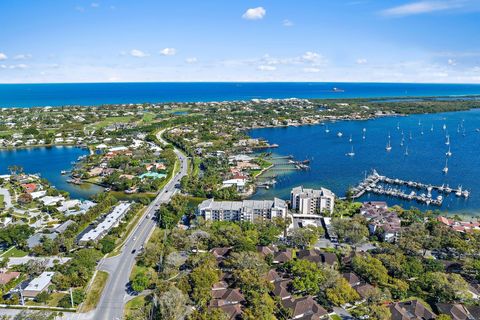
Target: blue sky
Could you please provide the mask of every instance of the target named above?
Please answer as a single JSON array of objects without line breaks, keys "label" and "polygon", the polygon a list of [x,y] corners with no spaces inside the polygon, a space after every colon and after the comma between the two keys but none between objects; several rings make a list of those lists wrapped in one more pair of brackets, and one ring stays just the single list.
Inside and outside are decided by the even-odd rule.
[{"label": "blue sky", "polygon": [[480,83],[480,0],[255,0],[92,0],[1,0],[0,5],[0,83],[151,81],[344,81]]}]

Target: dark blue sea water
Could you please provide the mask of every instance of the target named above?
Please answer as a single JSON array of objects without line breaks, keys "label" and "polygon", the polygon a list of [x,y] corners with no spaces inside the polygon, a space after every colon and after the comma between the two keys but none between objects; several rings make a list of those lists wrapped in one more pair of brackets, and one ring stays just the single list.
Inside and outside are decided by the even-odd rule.
[{"label": "dark blue sea water", "polygon": [[80,186],[70,184],[66,182],[68,175],[61,175],[61,170],[70,170],[72,166],[71,162],[77,160],[79,156],[88,154],[88,150],[72,147],[39,147],[37,148],[32,148],[12,150],[0,150],[0,174],[7,174],[9,165],[17,165],[23,167],[25,173],[39,173],[41,177],[45,178],[53,185],[60,190],[68,191],[72,198],[86,199],[102,190],[100,187],[88,184]]},{"label": "dark blue sea water", "polygon": [[[81,84],[0,84],[0,107],[21,107],[75,105],[95,105],[121,103],[164,102],[226,101],[239,100],[249,100],[255,98],[342,98],[365,97],[399,97],[476,95],[480,94],[480,85],[468,84],[419,84],[397,83],[83,83]],[[334,92],[333,88],[339,89],[344,92]]]},{"label": "dark blue sea water", "polygon": [[[253,197],[257,199],[277,197],[288,199],[291,188],[298,185],[313,187],[323,186],[332,190],[339,196],[344,196],[347,189],[355,185],[364,178],[365,172],[375,169],[381,174],[405,180],[412,180],[435,185],[448,184],[452,187],[462,186],[472,192],[468,200],[451,195],[445,199],[443,205],[439,209],[454,213],[480,216],[480,132],[475,131],[480,125],[480,109],[464,112],[380,118],[366,121],[346,121],[327,123],[330,133],[325,133],[325,126],[320,125],[282,128],[272,128],[258,129],[250,131],[251,136],[265,138],[272,143],[280,144],[279,148],[271,151],[285,155],[294,155],[297,160],[311,159],[311,169],[307,171],[299,171],[279,176],[277,186],[268,190],[262,189]],[[407,202],[380,196],[363,196],[359,201],[372,200],[386,200],[390,205],[399,204],[405,207],[415,206],[424,209],[434,209],[439,207],[419,205],[415,202]],[[446,142],[446,134],[450,135],[451,156],[448,163],[449,171],[446,175],[442,173],[448,149]],[[386,151],[389,131],[391,135],[391,152]],[[353,144],[355,157],[345,156],[351,149]],[[404,147],[400,146],[402,130],[405,137]],[[366,140],[362,139],[362,129],[366,127]],[[460,126],[460,134],[456,131],[461,124],[465,129],[465,137]],[[337,137],[337,132],[343,132],[343,138]],[[409,156],[404,155],[407,145]],[[448,129],[443,130],[444,123]],[[412,139],[408,139],[411,131]],[[353,141],[349,142],[350,134]]]}]

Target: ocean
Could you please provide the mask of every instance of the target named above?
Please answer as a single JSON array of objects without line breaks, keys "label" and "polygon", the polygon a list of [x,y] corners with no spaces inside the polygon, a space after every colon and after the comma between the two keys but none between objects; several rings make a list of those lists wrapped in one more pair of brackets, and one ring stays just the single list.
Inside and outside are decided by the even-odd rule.
[{"label": "ocean", "polygon": [[292,83],[281,82],[265,83],[202,83],[78,83],[56,84],[0,84],[0,108],[19,107],[78,105],[86,106],[108,104],[118,104],[152,102],[184,102],[248,100],[257,98],[362,98],[404,97],[480,95],[480,85],[470,84],[428,84],[394,83]]}]

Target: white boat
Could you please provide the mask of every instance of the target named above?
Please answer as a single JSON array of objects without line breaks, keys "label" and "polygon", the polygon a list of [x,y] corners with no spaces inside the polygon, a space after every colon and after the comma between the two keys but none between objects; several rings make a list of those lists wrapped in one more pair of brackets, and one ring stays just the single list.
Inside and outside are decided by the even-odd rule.
[{"label": "white boat", "polygon": [[365,132],[367,131],[366,128],[363,128],[362,131]]},{"label": "white boat", "polygon": [[398,131],[400,128],[400,124],[401,123],[397,122],[397,127],[396,127]]},{"label": "white boat", "polygon": [[338,137],[342,137],[343,135],[343,133],[342,132],[338,132],[337,135]]},{"label": "white boat", "polygon": [[363,133],[362,138],[364,141],[366,138],[366,137],[365,133]]},{"label": "white boat", "polygon": [[408,145],[405,150],[405,151],[404,155],[407,156],[409,155],[408,150]]},{"label": "white boat", "polygon": [[421,126],[421,121],[419,119],[418,124],[418,126]]},{"label": "white boat", "polygon": [[432,133],[434,130],[434,128],[433,123],[430,130]]},{"label": "white boat", "polygon": [[450,145],[449,148],[447,152],[446,153],[447,158],[448,157],[452,156],[452,151],[451,153]]},{"label": "white boat", "polygon": [[468,198],[470,193],[469,191],[465,190],[463,192],[463,196],[466,198]]},{"label": "white boat", "polygon": [[328,128],[328,126],[326,126],[325,131],[327,133],[331,132],[330,131]]},{"label": "white boat", "polygon": [[441,202],[443,201],[443,196],[442,195],[438,195],[437,198],[438,201]]},{"label": "white boat", "polygon": [[400,146],[403,146],[404,144],[404,140],[402,137],[400,144]]},{"label": "white boat", "polygon": [[353,146],[351,147],[351,151],[346,154],[346,155],[351,157],[355,156],[355,154]]},{"label": "white boat", "polygon": [[387,152],[391,151],[392,147],[391,148],[390,140],[389,140],[386,146],[386,150]]},{"label": "white boat", "polygon": [[462,186],[459,186],[457,191],[455,193],[456,196],[458,197],[462,196]]},{"label": "white boat", "polygon": [[352,135],[350,135],[349,141],[350,143],[354,140],[352,140]]},{"label": "white boat", "polygon": [[413,138],[412,139],[412,134],[410,130],[409,135],[409,139],[412,140]]},{"label": "white boat", "polygon": [[449,136],[448,134],[446,137],[446,142],[445,143],[446,145],[450,145],[450,141]]},{"label": "white boat", "polygon": [[442,171],[446,174],[447,174],[449,169],[448,168],[448,158],[446,158],[446,161],[445,166]]},{"label": "white boat", "polygon": [[446,130],[447,128],[446,124],[444,124],[442,128],[444,129],[442,130]]}]

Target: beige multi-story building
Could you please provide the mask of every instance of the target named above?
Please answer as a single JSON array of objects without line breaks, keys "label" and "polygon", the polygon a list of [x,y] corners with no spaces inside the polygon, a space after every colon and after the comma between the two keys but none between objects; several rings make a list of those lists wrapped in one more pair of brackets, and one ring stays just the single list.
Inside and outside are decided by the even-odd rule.
[{"label": "beige multi-story building", "polygon": [[198,213],[203,216],[206,220],[221,221],[247,221],[254,222],[258,220],[271,220],[276,217],[285,218],[287,215],[288,208],[285,201],[277,198],[273,200],[254,200],[232,201],[216,201],[213,199],[208,199],[202,202],[198,207]]},{"label": "beige multi-story building", "polygon": [[320,214],[325,211],[333,212],[335,196],[333,192],[329,190],[324,188],[316,189],[310,189],[300,186],[292,189],[290,201],[291,201],[291,208],[300,214],[305,215],[309,215]]}]

